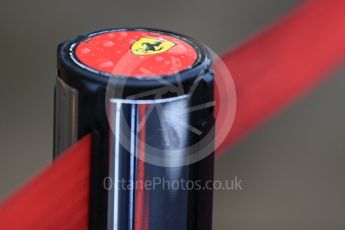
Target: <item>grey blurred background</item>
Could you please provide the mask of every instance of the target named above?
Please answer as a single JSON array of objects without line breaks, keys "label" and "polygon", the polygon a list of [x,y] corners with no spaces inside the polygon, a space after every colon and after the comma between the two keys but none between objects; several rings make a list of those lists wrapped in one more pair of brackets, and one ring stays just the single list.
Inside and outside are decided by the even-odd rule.
[{"label": "grey blurred background", "polygon": [[[56,47],[59,42],[72,38],[78,34],[103,28],[118,26],[145,26],[162,28],[187,34],[206,44],[219,53],[236,45],[268,24],[272,23],[285,12],[295,7],[300,2],[296,0],[169,0],[159,0],[139,1],[129,0],[75,1],[61,0],[57,1],[37,0],[26,1],[8,0],[1,0],[0,15],[1,37],[0,48],[1,82],[0,99],[1,107],[0,119],[0,199],[3,199],[52,160],[53,95]],[[214,229],[260,229],[264,230],[271,229],[345,229],[345,183],[343,177],[345,173],[345,108],[344,104],[345,92],[345,68],[333,74],[331,79],[277,117],[268,122],[230,150],[216,164],[216,178],[222,180],[230,179],[236,176],[243,181],[243,191],[216,191],[214,207]]]}]

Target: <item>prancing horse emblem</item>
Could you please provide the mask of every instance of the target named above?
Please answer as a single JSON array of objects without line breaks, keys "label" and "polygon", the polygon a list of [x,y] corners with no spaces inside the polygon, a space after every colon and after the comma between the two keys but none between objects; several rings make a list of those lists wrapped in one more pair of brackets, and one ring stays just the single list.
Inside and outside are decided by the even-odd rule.
[{"label": "prancing horse emblem", "polygon": [[162,53],[167,51],[176,45],[176,44],[170,41],[165,40],[161,38],[143,37],[138,40],[134,43],[132,44],[131,49],[132,53],[136,55],[148,55]]}]

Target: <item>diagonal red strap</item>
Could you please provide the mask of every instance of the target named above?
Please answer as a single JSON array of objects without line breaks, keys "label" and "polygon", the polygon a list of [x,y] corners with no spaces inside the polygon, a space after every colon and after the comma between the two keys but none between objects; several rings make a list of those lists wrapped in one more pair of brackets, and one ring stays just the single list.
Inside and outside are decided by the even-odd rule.
[{"label": "diagonal red strap", "polygon": [[87,229],[88,221],[88,214],[89,176],[91,145],[91,135],[87,135],[75,145],[69,149],[50,166],[44,170],[23,187],[0,207],[0,230],[52,230],[56,229],[63,230],[78,230]]},{"label": "diagonal red strap", "polygon": [[[345,55],[345,0],[313,0],[306,3],[287,16],[279,23],[235,50],[227,53],[222,57],[233,76],[237,92],[237,110],[232,130],[218,150],[218,154],[223,152],[228,147],[289,103],[326,77],[326,73],[344,61]],[[223,95],[227,92],[219,92]]]},{"label": "diagonal red strap", "polygon": [[[326,73],[338,65],[345,58],[345,31],[343,27],[345,19],[345,1],[339,0],[314,0],[306,3],[289,15],[280,23],[245,44],[236,50],[224,55],[224,60],[229,67],[233,75],[237,91],[237,113],[232,131],[218,153],[228,147],[252,129],[261,123],[322,79]],[[0,229],[12,230],[35,229],[72,229],[87,230],[89,166],[91,146],[91,139],[90,135],[83,139],[70,149],[50,167],[45,170],[5,202],[0,208]],[[219,92],[221,98],[225,92]]]}]

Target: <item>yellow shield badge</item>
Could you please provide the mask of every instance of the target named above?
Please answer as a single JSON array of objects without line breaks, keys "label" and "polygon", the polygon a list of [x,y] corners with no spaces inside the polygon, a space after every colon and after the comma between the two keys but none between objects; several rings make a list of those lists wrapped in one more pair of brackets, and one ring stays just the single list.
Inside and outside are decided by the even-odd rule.
[{"label": "yellow shield badge", "polygon": [[167,51],[176,45],[175,43],[160,38],[144,37],[138,40],[134,43],[132,44],[131,49],[132,53],[136,55],[148,55],[162,53]]}]

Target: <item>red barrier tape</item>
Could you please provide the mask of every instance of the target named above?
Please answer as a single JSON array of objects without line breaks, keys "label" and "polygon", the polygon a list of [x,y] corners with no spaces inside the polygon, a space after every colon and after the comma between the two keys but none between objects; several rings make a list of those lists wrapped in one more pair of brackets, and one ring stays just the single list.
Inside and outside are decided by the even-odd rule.
[{"label": "red barrier tape", "polygon": [[43,171],[22,188],[1,206],[0,213],[0,230],[52,230],[56,229],[63,230],[79,230],[87,229],[88,223],[89,183],[90,172],[91,136],[89,134],[69,149],[50,166]]},{"label": "red barrier tape", "polygon": [[[217,153],[219,153],[271,116],[288,103],[324,78],[325,74],[342,62],[345,56],[345,31],[343,27],[345,20],[345,1],[339,0],[328,1],[324,0],[317,0],[308,2],[288,16],[280,23],[236,50],[224,55],[224,61],[229,67],[233,75],[237,91],[237,113],[232,131]],[[12,230],[63,229],[87,229],[88,213],[88,195],[91,142],[91,137],[87,136],[67,151],[51,166],[41,173],[2,205],[0,211],[0,229]],[[221,98],[225,92],[219,92]]]},{"label": "red barrier tape", "polygon": [[[345,59],[345,1],[339,0],[314,0],[306,3],[287,16],[280,23],[245,44],[241,47],[224,55],[223,59],[231,71],[237,91],[237,112],[232,129],[226,140],[216,152],[221,153],[233,143],[237,141],[254,128],[273,115],[282,108],[293,101],[307,90],[326,77],[326,73],[338,66]],[[226,92],[219,92],[225,95]]]}]

